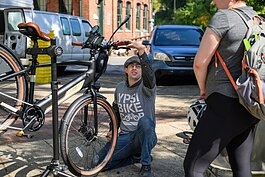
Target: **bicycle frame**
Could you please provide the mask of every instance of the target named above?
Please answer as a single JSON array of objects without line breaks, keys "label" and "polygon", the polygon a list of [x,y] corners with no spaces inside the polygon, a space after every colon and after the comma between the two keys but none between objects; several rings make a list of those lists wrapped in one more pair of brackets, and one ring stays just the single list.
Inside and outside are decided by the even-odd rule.
[{"label": "bicycle frame", "polygon": [[[11,52],[3,47],[3,52],[1,55],[3,62],[3,67],[7,67],[0,76],[0,85],[3,85],[4,91],[0,91],[1,99],[0,103],[1,109],[1,117],[0,134],[8,129],[21,130],[15,135],[31,137],[23,131],[38,131],[44,124],[45,114],[52,110],[53,142],[53,157],[52,161],[41,176],[46,177],[51,172],[55,175],[70,176],[62,172],[64,168],[59,162],[59,148],[61,147],[62,158],[69,167],[69,171],[78,176],[83,175],[94,175],[101,171],[108,162],[114,152],[117,141],[118,133],[118,128],[115,113],[110,104],[105,97],[97,93],[100,87],[95,83],[106,70],[111,49],[118,50],[120,46],[129,44],[129,41],[112,42],[111,40],[114,34],[119,28],[129,20],[130,16],[127,16],[112,35],[108,42],[104,38],[99,32],[99,28],[96,24],[90,31],[88,39],[84,42],[72,42],[72,44],[84,48],[90,48],[90,58],[87,62],[71,61],[63,64],[76,64],[88,66],[87,70],[58,89],[57,70],[57,56],[62,55],[62,48],[56,46],[56,39],[52,39],[46,34],[40,31],[39,27],[35,24],[31,22],[27,23],[22,23],[18,25],[21,33],[31,38],[34,44],[32,49],[27,49],[27,54],[32,55],[32,61],[31,66],[24,68],[16,56]],[[51,66],[52,71],[51,94],[37,101],[34,101],[35,79],[36,67]],[[68,99],[81,90],[84,90],[84,94],[73,102],[66,111],[61,122],[59,128],[58,119],[58,105]],[[112,136],[106,139],[110,144],[110,148],[107,152],[103,160],[95,159],[97,153],[104,145],[106,132],[112,132]],[[48,54],[51,58],[51,64],[38,64],[37,59],[38,54]],[[83,152],[86,152],[85,161],[87,162],[87,155],[92,155],[90,165],[77,162],[79,156],[83,159]],[[39,48],[37,42],[38,38],[45,41],[51,41],[51,46],[47,48]],[[25,127],[21,128],[11,126],[20,116]],[[80,145],[76,146],[76,142],[74,142],[74,147],[72,147],[71,139],[75,139],[78,135],[82,140]],[[28,84],[26,74],[29,74],[30,83],[28,92]],[[13,86],[10,92],[6,92],[9,85]],[[12,58],[8,57],[12,54]],[[15,104],[15,106],[9,106]]]},{"label": "bicycle frame", "polygon": [[[70,61],[62,63],[65,65],[73,65],[71,64],[80,65],[84,65],[90,67],[86,71],[81,74],[62,86],[58,90],[58,105],[62,104],[62,103],[70,98],[81,90],[86,89],[86,94],[90,89],[90,93],[94,101],[94,108],[95,118],[97,115],[96,102],[97,94],[95,86],[95,81],[96,67],[95,58],[96,50],[90,49],[91,59],[87,61]],[[45,115],[52,110],[52,93],[48,95],[34,103],[35,81],[34,79],[30,79],[35,77],[36,68],[41,67],[51,66],[51,64],[49,63],[37,64],[36,56],[33,57],[32,65],[16,73],[11,74],[4,77],[0,79],[0,82],[11,78],[29,73],[30,80],[30,84],[28,95],[29,95],[23,103],[26,105],[40,108]],[[1,105],[6,107],[10,112],[14,114],[18,114],[19,117],[23,117],[23,112],[19,112],[16,108],[9,105]],[[10,126],[7,127],[7,129],[21,130],[25,130],[26,125],[25,127],[21,128]],[[17,99],[12,97],[8,96],[1,92],[0,93],[10,99]],[[27,106],[23,106],[23,110],[25,110]],[[38,48],[39,51],[44,49]],[[31,122],[27,123],[30,124]]]},{"label": "bicycle frame", "polygon": [[[51,94],[45,97],[41,100],[35,103],[34,102],[35,75],[36,71],[36,67],[45,66],[48,65],[39,65],[37,62],[37,56],[40,54],[48,54],[52,59],[51,64],[52,68],[53,78],[57,78],[56,66],[57,66],[56,57],[60,55],[63,51],[57,51],[60,47],[56,48],[56,39],[51,40],[51,46],[47,48],[39,48],[37,41],[38,38],[49,41],[47,36],[42,35],[46,33],[41,33],[37,35],[26,29],[29,27],[24,24],[20,24],[20,32],[31,38],[34,43],[32,49],[27,49],[26,53],[32,55],[32,64],[30,67],[16,73],[10,75],[8,74],[0,79],[0,82],[11,77],[22,76],[28,72],[29,72],[30,82],[29,98],[24,98],[24,100],[18,100],[1,92],[0,94],[7,98],[22,102],[22,111],[3,102],[0,102],[0,106],[4,108],[9,113],[16,115],[11,118],[16,120],[16,116],[20,116],[25,126],[23,129],[15,127],[11,127],[7,122],[4,126],[0,125],[0,131],[8,129],[29,130],[35,131],[39,129],[44,123],[45,114],[52,110],[52,97],[55,97],[58,102],[57,106],[81,90],[87,88],[86,94],[89,89],[92,96],[94,107],[94,114],[95,122],[97,122],[97,96],[95,84],[96,80],[103,74],[107,66],[108,59],[108,55],[112,48],[118,49],[118,46],[125,45],[129,45],[128,41],[114,43],[111,40],[113,36],[121,26],[129,20],[130,16],[127,16],[123,22],[118,27],[114,33],[113,33],[108,42],[103,42],[104,38],[98,32],[100,27],[94,26],[90,33],[90,37],[84,42],[72,42],[72,45],[76,45],[85,48],[90,48],[91,59],[86,62],[73,62],[71,61],[67,64],[72,64],[72,63],[90,66],[88,70],[82,74],[58,89],[58,81],[52,81],[52,91],[56,86],[56,94]],[[30,28],[38,34],[38,28],[35,27],[35,24],[29,23]],[[97,62],[95,58],[97,53],[99,62]],[[95,130],[97,133],[97,126],[95,126]],[[103,57],[100,57],[101,53]],[[99,64],[99,69],[97,65],[97,64]],[[9,117],[6,118],[11,120]],[[102,63],[103,58],[103,65]]]}]

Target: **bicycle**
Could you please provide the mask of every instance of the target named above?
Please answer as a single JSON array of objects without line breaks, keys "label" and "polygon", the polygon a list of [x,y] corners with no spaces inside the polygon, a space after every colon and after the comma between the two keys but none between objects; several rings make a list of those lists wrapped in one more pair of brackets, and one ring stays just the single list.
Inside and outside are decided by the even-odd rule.
[{"label": "bicycle", "polygon": [[[18,130],[17,136],[25,136],[25,132],[36,131],[40,129],[44,124],[45,120],[45,116],[52,108],[52,97],[55,96],[59,100],[58,104],[60,104],[83,89],[84,94],[75,100],[69,107],[62,118],[60,128],[60,144],[62,157],[69,170],[75,175],[94,175],[101,171],[110,159],[114,151],[118,135],[116,117],[110,104],[103,95],[99,94],[100,85],[96,83],[99,78],[106,70],[109,54],[112,49],[125,48],[120,46],[129,44],[126,42],[112,42],[111,39],[121,26],[127,22],[129,18],[128,16],[119,26],[107,42],[104,39],[99,33],[99,26],[94,26],[91,30],[89,36],[86,42],[76,42],[71,44],[81,46],[84,48],[90,48],[91,58],[87,61],[71,61],[62,64],[75,64],[84,65],[89,68],[79,76],[70,81],[58,89],[58,95],[49,95],[38,101],[34,102],[34,92],[36,68],[52,65],[50,64],[39,64],[36,57],[40,54],[48,54],[54,57],[58,56],[62,52],[60,48],[55,46],[55,40],[50,38],[47,34],[41,32],[38,26],[32,22],[18,25],[20,32],[30,38],[34,44],[32,49],[27,49],[26,53],[32,55],[32,64],[28,67],[23,67],[20,61],[13,52],[3,45],[0,45],[0,134],[10,129]],[[104,160],[98,163],[95,158],[100,149],[104,146],[106,141],[112,142],[112,145]],[[37,41],[38,39],[46,41],[51,41],[52,45],[47,48],[39,48]],[[22,119],[23,128],[13,126],[18,118]],[[110,130],[112,133],[111,139],[107,139],[105,136]],[[58,83],[55,82],[51,88],[58,87]],[[28,75],[30,82],[28,88]]]}]

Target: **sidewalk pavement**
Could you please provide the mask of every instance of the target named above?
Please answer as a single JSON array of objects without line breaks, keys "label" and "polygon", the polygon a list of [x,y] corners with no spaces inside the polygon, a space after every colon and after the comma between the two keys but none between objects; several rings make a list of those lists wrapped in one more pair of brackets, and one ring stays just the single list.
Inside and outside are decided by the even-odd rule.
[{"label": "sidewalk pavement", "polygon": [[[183,143],[181,138],[177,137],[176,134],[189,129],[186,120],[186,108],[192,101],[192,97],[185,98],[185,94],[182,99],[176,99],[169,94],[167,94],[168,91],[162,88],[158,88],[159,95],[157,97],[156,111],[157,115],[157,130],[158,142],[152,153],[153,159],[152,168],[156,176],[180,177],[184,176],[182,164],[187,147],[187,145]],[[27,177],[40,176],[42,173],[50,163],[53,156],[51,115],[47,114],[45,125],[37,132],[33,132],[34,137],[31,139],[15,137],[16,131],[8,131],[7,133],[0,137],[0,177]],[[122,177],[137,176],[140,169],[140,164],[136,164],[125,167],[105,172],[99,173],[98,177],[107,177],[111,176],[116,177]],[[114,81],[109,78],[111,77],[102,77],[101,82],[103,82],[101,90],[102,94],[107,97],[110,104],[113,100],[114,86],[122,79],[122,75],[117,75]],[[43,85],[38,85],[36,89],[39,97],[46,95],[50,90],[50,84],[45,84]],[[67,103],[59,107],[59,117],[60,119],[72,100],[69,100]],[[177,92],[185,91],[184,87]],[[70,80],[67,76],[63,80]],[[60,163],[64,163],[61,159]]]},{"label": "sidewalk pavement", "polygon": [[[18,143],[14,143],[0,146],[0,176],[11,177],[21,177],[28,176],[26,177],[39,176],[44,171],[47,165],[49,165],[52,158],[53,153],[52,144],[52,139],[46,140],[40,140],[32,142]],[[181,139],[176,136],[176,133],[180,132],[185,129],[187,123],[182,121],[166,122],[162,121],[157,124],[157,132],[159,141],[153,151],[153,159],[152,168],[155,174],[155,176],[160,177],[166,176],[171,177],[184,177],[182,165],[183,160],[187,146],[183,143]],[[101,173],[97,176],[102,177],[107,177],[112,176],[114,177],[137,176],[140,169],[140,164],[136,164],[114,170],[109,171]]]},{"label": "sidewalk pavement", "polygon": [[[184,177],[183,166],[183,161],[188,145],[184,144],[182,138],[175,135],[190,129],[189,128],[186,119],[186,114],[187,108],[194,100],[198,94],[196,91],[186,95],[190,90],[194,90],[194,86],[181,86],[176,90],[168,90],[171,88],[165,87],[159,87],[156,102],[156,107],[157,125],[156,129],[158,138],[158,142],[152,152],[153,159],[152,168],[156,177]],[[53,157],[52,138],[51,116],[49,113],[46,117],[45,125],[37,132],[33,133],[34,137],[32,139],[20,138],[15,137],[15,132],[13,131],[8,132],[0,138],[0,177],[27,177],[40,176],[50,163]],[[105,172],[99,173],[98,177],[136,177],[140,169],[140,164],[135,164],[129,166]],[[115,82],[107,77],[103,77],[102,81],[109,84],[101,88],[101,93],[108,98],[109,103],[113,101],[114,87],[118,81],[115,77]],[[47,95],[45,94],[51,89],[49,84],[37,86],[38,96]],[[72,100],[70,100],[64,105],[59,107],[60,110],[59,115],[60,119]],[[171,94],[172,91],[178,92],[178,94]],[[60,163],[64,163],[61,159]],[[71,172],[65,171],[69,174]]]}]

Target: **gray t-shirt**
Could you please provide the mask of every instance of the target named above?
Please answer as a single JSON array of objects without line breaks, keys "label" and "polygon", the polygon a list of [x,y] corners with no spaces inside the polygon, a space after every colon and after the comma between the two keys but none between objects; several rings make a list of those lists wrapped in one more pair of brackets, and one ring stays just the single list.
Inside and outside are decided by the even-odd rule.
[{"label": "gray t-shirt", "polygon": [[[241,64],[244,52],[243,38],[245,37],[247,31],[247,27],[244,22],[241,18],[237,13],[230,9],[223,10],[218,10],[209,22],[208,27],[212,29],[221,39],[218,49],[219,52],[226,64],[232,76],[236,80],[240,76],[242,67],[242,64]],[[217,67],[215,65],[215,59],[214,57],[208,67],[208,72],[206,82],[206,98],[213,93],[217,92],[229,97],[237,98],[238,97],[229,79],[221,65],[219,61]],[[242,14],[247,15],[251,17],[257,13],[250,6],[246,6],[238,8],[239,10],[243,11]]]},{"label": "gray t-shirt", "polygon": [[119,133],[123,134],[136,130],[138,123],[139,120],[144,117],[148,117],[155,121],[155,95],[156,87],[155,87],[151,89],[144,86],[143,81],[138,85],[134,87],[128,87],[125,81],[118,84],[115,91],[115,98],[114,102],[118,105],[118,108],[121,120],[120,127],[121,132]]}]

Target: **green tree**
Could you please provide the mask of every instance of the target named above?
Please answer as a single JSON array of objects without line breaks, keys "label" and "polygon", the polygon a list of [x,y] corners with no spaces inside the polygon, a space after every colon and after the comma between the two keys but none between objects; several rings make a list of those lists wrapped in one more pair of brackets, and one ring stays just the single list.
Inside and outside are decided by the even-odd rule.
[{"label": "green tree", "polygon": [[152,1],[153,11],[156,12],[162,9],[162,7],[161,9],[162,5],[159,0],[154,0]]},{"label": "green tree", "polygon": [[[155,24],[178,24],[197,25],[202,27],[202,29],[206,27],[209,21],[216,10],[212,2],[214,2],[211,0],[155,0],[153,1],[154,5],[155,19]],[[265,0],[247,0],[247,4],[252,7],[260,14],[265,14]],[[174,4],[176,5],[176,9],[172,8]]]},{"label": "green tree", "polygon": [[211,3],[211,1],[209,0],[197,0],[195,1],[191,1],[187,2],[185,6],[180,8],[176,10],[174,14],[175,16],[175,23],[177,24],[196,25],[200,26],[203,28],[205,28],[207,26],[208,22],[215,11],[215,9]]},{"label": "green tree", "polygon": [[247,0],[247,3],[248,5],[253,7],[253,9],[254,9],[260,14],[265,14],[265,0]]},{"label": "green tree", "polygon": [[[174,11],[179,8],[185,5],[187,0],[153,0],[153,11],[155,14],[155,24],[174,24],[173,19],[174,21]],[[173,8],[175,7],[176,9]]]}]

